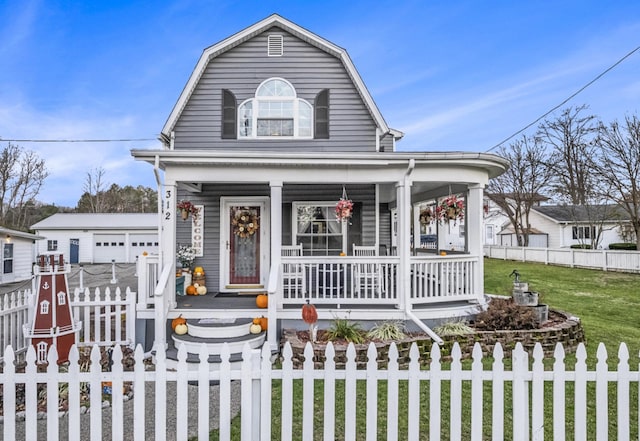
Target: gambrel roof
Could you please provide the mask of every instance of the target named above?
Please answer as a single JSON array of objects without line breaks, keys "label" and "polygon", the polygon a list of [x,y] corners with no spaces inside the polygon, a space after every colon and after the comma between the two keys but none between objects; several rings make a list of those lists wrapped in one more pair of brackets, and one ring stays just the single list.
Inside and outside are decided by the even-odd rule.
[{"label": "gambrel roof", "polygon": [[339,59],[353,82],[377,126],[382,134],[391,134],[395,139],[399,139],[404,135],[400,131],[389,128],[346,51],[346,50],[311,32],[285,19],[277,14],[273,14],[257,23],[205,49],[162,130],[161,136],[164,140],[168,140],[184,108],[211,60],[275,26],[328,53]]}]

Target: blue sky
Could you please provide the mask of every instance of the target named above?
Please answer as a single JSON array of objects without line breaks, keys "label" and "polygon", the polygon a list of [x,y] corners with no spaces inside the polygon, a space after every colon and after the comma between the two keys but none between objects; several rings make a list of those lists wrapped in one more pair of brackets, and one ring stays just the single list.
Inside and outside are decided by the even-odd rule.
[{"label": "blue sky", "polygon": [[[388,124],[406,134],[398,150],[435,151],[455,150],[484,152],[541,116],[640,45],[640,1],[618,1],[329,1],[227,1],[181,0],[176,2],[16,0],[0,1],[0,139],[151,139],[147,141],[107,143],[16,143],[44,158],[51,174],[38,198],[43,202],[75,207],[88,172],[99,167],[105,168],[107,184],[155,186],[151,166],[132,160],[130,148],[159,148],[156,139],[203,49],[276,12],[347,50]],[[640,111],[640,50],[566,104],[574,106],[585,104],[606,123]]]}]

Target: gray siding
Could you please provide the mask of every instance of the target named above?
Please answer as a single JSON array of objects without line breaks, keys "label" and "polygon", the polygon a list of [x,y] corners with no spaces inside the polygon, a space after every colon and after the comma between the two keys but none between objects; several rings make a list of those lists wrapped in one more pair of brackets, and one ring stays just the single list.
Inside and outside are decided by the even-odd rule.
[{"label": "gray siding", "polygon": [[[220,231],[220,198],[224,196],[270,196],[270,186],[257,184],[232,186],[215,184],[204,184],[201,193],[189,193],[182,190],[178,190],[178,200],[187,199],[197,205],[201,204],[205,206],[204,229],[204,256],[196,258],[195,265],[204,267],[206,275],[206,283],[211,290],[217,290],[219,278],[220,258],[219,253]],[[375,193],[373,185],[353,185],[346,188],[349,198],[353,200],[356,206],[348,234],[348,250],[353,243],[365,245],[375,245]],[[291,209],[293,201],[337,201],[342,194],[342,186],[287,185],[283,186],[283,219],[282,244],[291,244],[292,231],[291,226]],[[177,245],[191,243],[191,222],[177,220]],[[381,220],[381,224],[387,225],[388,221]],[[382,212],[384,220],[384,209]]]},{"label": "gray siding", "polygon": [[[175,149],[224,149],[237,148],[245,150],[314,151],[375,151],[375,123],[339,59],[278,28],[273,28],[212,59],[175,125]],[[282,77],[293,84],[299,98],[303,98],[313,105],[316,94],[323,89],[330,89],[330,139],[306,140],[238,140],[221,138],[222,89],[233,91],[238,104],[255,95],[256,88],[265,80],[273,77]],[[280,57],[267,57],[267,36],[273,32],[284,35],[284,55]]]}]

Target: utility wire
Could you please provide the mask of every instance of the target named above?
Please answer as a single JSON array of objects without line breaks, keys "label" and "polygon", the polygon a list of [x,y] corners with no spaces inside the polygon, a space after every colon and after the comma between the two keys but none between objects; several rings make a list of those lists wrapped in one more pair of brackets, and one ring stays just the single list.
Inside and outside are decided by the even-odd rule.
[{"label": "utility wire", "polygon": [[615,63],[597,76],[566,99],[531,123],[506,138],[486,151],[487,153],[499,147],[507,141],[528,129],[550,114],[554,112],[594,83],[625,60],[636,52],[640,50],[640,45],[625,55]]},{"label": "utility wire", "polygon": [[141,138],[119,139],[8,139],[0,137],[0,141],[9,142],[18,142],[41,143],[90,143],[123,142],[155,141],[157,141],[157,138]]}]

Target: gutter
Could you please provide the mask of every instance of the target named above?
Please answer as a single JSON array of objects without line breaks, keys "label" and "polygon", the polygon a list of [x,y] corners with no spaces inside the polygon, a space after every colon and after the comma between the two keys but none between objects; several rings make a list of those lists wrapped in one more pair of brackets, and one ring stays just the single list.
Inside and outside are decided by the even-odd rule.
[{"label": "gutter", "polygon": [[[434,341],[439,345],[443,345],[444,341],[428,326],[412,312],[411,304],[405,297],[404,305],[404,312],[406,317],[412,321]],[[415,167],[415,159],[411,158],[409,161],[404,177],[405,204],[410,204],[411,200],[410,195],[410,177]],[[403,253],[401,257],[401,266],[408,269],[409,263],[407,253]],[[404,294],[407,298],[411,288],[407,289],[403,289]],[[410,271],[407,269],[407,271],[410,277]],[[407,278],[407,285],[410,278]],[[407,239],[405,236],[403,240]],[[407,193],[409,193],[407,198]]]}]

